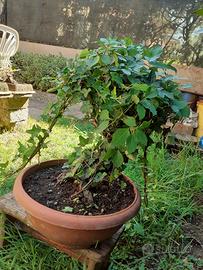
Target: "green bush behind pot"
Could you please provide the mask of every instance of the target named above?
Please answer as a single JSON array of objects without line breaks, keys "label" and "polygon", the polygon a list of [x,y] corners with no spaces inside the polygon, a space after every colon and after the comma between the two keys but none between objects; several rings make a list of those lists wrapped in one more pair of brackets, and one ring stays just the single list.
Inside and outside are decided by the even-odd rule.
[{"label": "green bush behind pot", "polygon": [[53,81],[49,77],[55,77],[58,71],[64,68],[67,64],[67,59],[62,56],[48,55],[43,55],[31,53],[26,53],[18,52],[12,59],[13,68],[18,70],[15,73],[15,80],[20,83],[25,83],[32,84],[34,88],[38,90],[45,91],[53,87]]}]

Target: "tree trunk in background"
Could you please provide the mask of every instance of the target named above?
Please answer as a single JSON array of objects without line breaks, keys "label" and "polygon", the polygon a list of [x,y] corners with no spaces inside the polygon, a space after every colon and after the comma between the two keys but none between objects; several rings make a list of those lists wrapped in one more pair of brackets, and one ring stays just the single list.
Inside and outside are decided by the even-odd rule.
[{"label": "tree trunk in background", "polygon": [[0,23],[3,24],[7,24],[7,0],[0,0]]}]

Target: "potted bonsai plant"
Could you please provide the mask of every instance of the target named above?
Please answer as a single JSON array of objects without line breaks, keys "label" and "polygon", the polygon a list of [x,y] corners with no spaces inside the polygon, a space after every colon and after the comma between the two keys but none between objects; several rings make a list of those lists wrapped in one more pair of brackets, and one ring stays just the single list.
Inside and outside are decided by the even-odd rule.
[{"label": "potted bonsai plant", "polygon": [[86,118],[91,121],[93,128],[90,132],[82,133],[79,138],[79,145],[67,160],[57,160],[44,162],[24,169],[17,177],[14,187],[14,195],[16,199],[25,209],[33,226],[41,233],[50,239],[76,248],[89,246],[97,242],[108,238],[126,222],[138,212],[140,205],[140,196],[132,181],[122,174],[125,165],[129,159],[134,159],[139,151],[143,151],[143,174],[145,181],[145,199],[147,203],[147,171],[146,162],[147,148],[153,141],[151,136],[153,132],[162,132],[161,127],[166,121],[169,116],[179,117],[188,115],[188,109],[186,104],[181,98],[181,94],[171,75],[167,75],[166,70],[170,69],[175,70],[170,63],[163,63],[160,59],[163,50],[158,46],[150,48],[135,44],[129,39],[120,40],[110,39],[101,39],[97,50],[85,50],[68,66],[61,73],[56,80],[57,102],[51,106],[50,112],[45,115],[49,124],[49,128],[45,130],[36,125],[29,131],[31,135],[27,145],[20,145],[20,149],[23,159],[23,168],[46,145],[46,140],[53,127],[68,106],[79,101],[83,102],[82,109]]}]

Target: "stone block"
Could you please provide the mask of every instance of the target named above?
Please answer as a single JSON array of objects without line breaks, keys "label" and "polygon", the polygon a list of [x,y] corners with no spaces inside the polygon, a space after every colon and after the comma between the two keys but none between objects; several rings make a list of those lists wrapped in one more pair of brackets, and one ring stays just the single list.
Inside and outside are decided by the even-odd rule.
[{"label": "stone block", "polygon": [[10,114],[10,122],[13,123],[24,121],[26,121],[28,118],[28,108],[24,108],[26,109],[15,110],[17,111],[11,111]]},{"label": "stone block", "polygon": [[23,84],[15,83],[17,84],[8,83],[9,90],[14,94],[32,94],[34,93],[33,88],[31,84]]},{"label": "stone block", "polygon": [[13,110],[17,110],[21,109],[28,108],[29,102],[29,98],[27,97],[19,97],[14,96],[13,98],[8,98],[0,99],[0,108],[7,109],[9,111]]},{"label": "stone block", "polygon": [[28,108],[21,109],[19,110],[9,111],[5,109],[1,108],[0,109],[0,126],[2,127],[6,127],[4,128],[9,129],[13,127],[14,127],[15,124],[19,122],[23,122],[27,121],[28,117]]},{"label": "stone block", "polygon": [[9,88],[7,83],[3,82],[0,82],[0,97],[3,95],[11,95]]},{"label": "stone block", "polygon": [[28,84],[21,84],[1,83],[0,81],[0,88],[5,89],[0,92],[0,127],[8,129],[12,129],[16,124],[21,123],[21,124],[28,120],[28,113],[29,97],[34,93],[32,85]]}]

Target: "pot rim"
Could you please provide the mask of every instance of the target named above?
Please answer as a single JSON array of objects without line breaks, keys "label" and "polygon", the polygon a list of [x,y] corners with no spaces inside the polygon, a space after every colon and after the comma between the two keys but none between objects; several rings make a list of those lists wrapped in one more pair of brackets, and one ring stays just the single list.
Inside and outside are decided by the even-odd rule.
[{"label": "pot rim", "polygon": [[[102,229],[108,227],[112,227],[113,224],[109,225],[110,221],[114,220],[113,223],[115,227],[121,224],[121,219],[128,220],[134,216],[139,209],[141,204],[141,200],[139,192],[130,178],[124,175],[125,180],[129,182],[133,188],[134,194],[134,199],[132,203],[127,207],[121,210],[114,213],[102,215],[98,215],[88,216],[68,213],[64,213],[48,207],[38,202],[28,195],[24,189],[22,184],[26,176],[38,169],[56,165],[61,164],[67,162],[67,159],[59,159],[53,160],[45,161],[39,164],[35,164],[28,167],[24,168],[16,178],[14,185],[13,192],[15,198],[18,203],[25,209],[27,213],[43,221],[48,222],[52,224],[61,226],[61,222],[59,220],[63,221],[64,227],[68,227],[74,229],[78,227],[77,224],[80,223],[80,228],[81,226],[84,230],[86,226],[91,227],[94,229],[96,220],[101,222],[99,226],[101,230]],[[68,217],[72,219],[67,221]],[[98,230],[98,224],[97,227]]]}]

